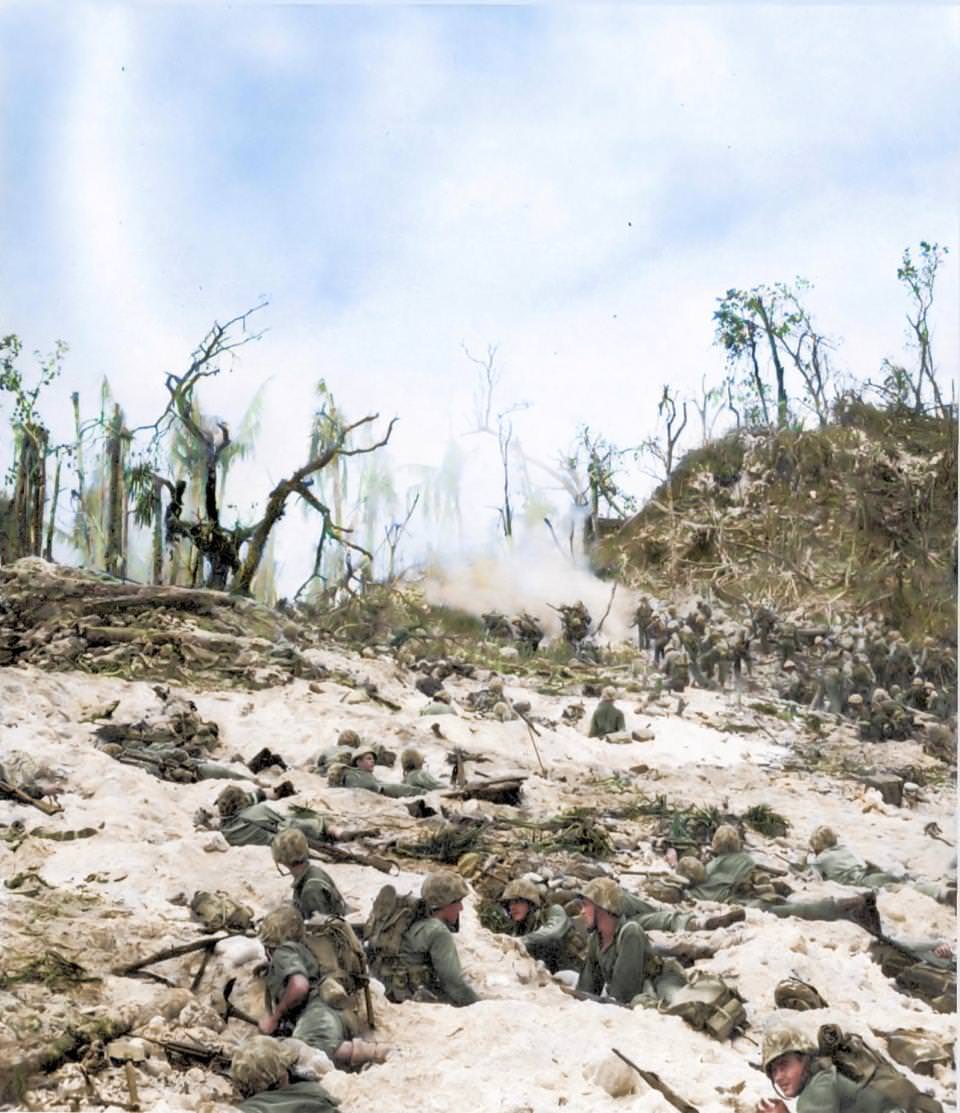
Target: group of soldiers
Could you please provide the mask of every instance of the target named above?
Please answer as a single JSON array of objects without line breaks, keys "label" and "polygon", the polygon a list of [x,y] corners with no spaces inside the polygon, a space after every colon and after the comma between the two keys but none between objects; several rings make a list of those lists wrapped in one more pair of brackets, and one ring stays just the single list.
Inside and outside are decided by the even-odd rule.
[{"label": "group of soldiers", "polygon": [[[275,864],[291,876],[290,900],[264,916],[258,932],[267,957],[264,979],[266,1004],[258,1025],[261,1034],[245,1042],[235,1053],[232,1069],[245,1113],[323,1113],[337,1104],[317,1082],[291,1080],[296,1055],[276,1039],[287,1035],[325,1053],[333,1066],[348,1069],[385,1061],[387,1049],[366,1039],[373,1020],[368,978],[380,981],[390,1002],[431,1002],[466,1008],[482,998],[461,965],[455,938],[469,889],[461,873],[447,868],[428,873],[418,894],[398,894],[392,885],[382,887],[364,923],[346,922],[347,904],[330,874],[311,857],[311,846],[350,834],[313,815],[279,816],[262,803],[250,803],[224,818],[224,835],[234,843],[239,820],[262,845],[269,843]],[[679,1016],[706,1034],[723,1040],[746,1023],[741,997],[721,978],[690,964],[699,952],[688,944],[654,945],[648,932],[716,931],[743,921],[747,907],[782,917],[854,923],[900,956],[900,976],[923,969],[941,972],[941,1009],[956,1008],[952,947],[942,943],[914,953],[884,935],[876,905],[876,888],[906,884],[946,902],[955,901],[956,888],[892,875],[863,862],[826,827],[818,827],[810,837],[811,859],[803,865],[819,876],[859,890],[848,898],[793,899],[783,873],[747,851],[735,826],[718,826],[706,857],[667,855],[682,907],[664,906],[626,890],[611,876],[598,877],[583,885],[577,910],[568,909],[531,876],[518,877],[504,885],[499,897],[509,932],[530,956],[554,973],[568,972],[572,995]],[[803,1113],[827,1109],[880,1113],[900,1108],[921,1113],[937,1113],[939,1107],[894,1071],[886,1087],[867,1083],[856,1087],[795,1028],[781,1026],[765,1036],[762,1066],[784,1098],[800,1097]],[[721,912],[698,913],[700,900],[728,906]],[[230,784],[219,797],[232,805],[241,789]],[[778,1100],[767,1103],[760,1113],[783,1113]]]},{"label": "group of soldiers", "polygon": [[642,596],[633,615],[640,649],[650,651],[653,665],[662,672],[665,688],[681,693],[688,685],[724,689],[730,680],[751,674],[757,657],[774,660],[780,670],[773,683],[781,697],[808,707],[850,717],[858,723],[862,738],[875,741],[909,738],[915,728],[914,712],[921,711],[944,721],[955,713],[957,693],[956,653],[927,636],[920,647],[909,645],[897,629],[887,628],[880,618],[861,619],[848,616],[828,625],[803,625],[794,617],[779,618],[768,601],[754,607],[747,625],[715,619],[712,605],[702,599],[683,617],[675,605],[657,609],[647,596]]}]

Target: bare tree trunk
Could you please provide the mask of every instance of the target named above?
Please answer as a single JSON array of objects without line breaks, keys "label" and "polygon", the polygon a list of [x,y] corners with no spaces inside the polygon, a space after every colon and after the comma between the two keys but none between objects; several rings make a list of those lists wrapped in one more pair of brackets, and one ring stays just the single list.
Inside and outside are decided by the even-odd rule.
[{"label": "bare tree trunk", "polygon": [[86,488],[83,452],[83,432],[81,426],[79,403],[79,392],[73,392],[71,396],[75,425],[75,456],[77,476],[77,524],[84,563],[92,563],[93,559],[91,548],[90,529],[86,504]]},{"label": "bare tree trunk", "polygon": [[52,562],[53,558],[52,551],[56,516],[61,484],[61,476],[62,460],[58,453],[55,473],[54,486],[49,514],[45,549],[43,554],[45,559]]},{"label": "bare tree trunk", "polygon": [[108,509],[107,542],[105,556],[105,569],[110,575],[118,576],[122,575],[123,553],[123,530],[124,508],[122,466],[122,415],[119,405],[115,405],[110,428],[107,451],[109,473],[108,486]]},{"label": "bare tree trunk", "polygon": [[157,585],[162,584],[163,561],[163,526],[164,522],[162,500],[163,485],[159,478],[154,478],[154,496],[155,500],[152,542],[152,582]]},{"label": "bare tree trunk", "polygon": [[20,428],[20,442],[17,460],[13,508],[14,527],[12,559],[29,555],[40,556],[43,548],[43,512],[45,500],[45,465],[48,434],[42,426],[25,425]]}]

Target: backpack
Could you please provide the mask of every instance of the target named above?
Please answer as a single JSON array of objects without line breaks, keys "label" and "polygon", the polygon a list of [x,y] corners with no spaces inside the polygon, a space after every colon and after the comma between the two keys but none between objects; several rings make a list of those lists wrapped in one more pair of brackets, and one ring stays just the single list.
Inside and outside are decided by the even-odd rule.
[{"label": "backpack", "polygon": [[870,1048],[858,1034],[844,1032],[836,1025],[824,1025],[819,1028],[817,1038],[819,1055],[830,1060],[838,1072],[862,1087],[868,1086],[879,1092],[907,1113],[944,1113],[941,1104],[921,1091],[880,1053]]},{"label": "backpack", "polygon": [[386,884],[380,891],[375,899],[364,928],[364,938],[368,953],[373,961],[383,957],[394,957],[399,953],[403,937],[408,928],[423,914],[420,899],[412,894],[398,895],[392,885]]},{"label": "backpack", "polygon": [[340,762],[335,762],[329,766],[327,774],[328,784],[333,787],[343,787],[346,776],[350,768],[347,764]]},{"label": "backpack", "polygon": [[368,980],[368,970],[364,950],[351,925],[341,917],[333,915],[314,915],[305,925],[304,943],[312,954],[319,968],[321,978],[320,995],[324,1002],[341,1011],[351,1035],[356,1035],[367,1025],[366,998],[364,990]]},{"label": "backpack", "polygon": [[801,1011],[823,1008],[827,1007],[827,1003],[818,992],[815,987],[795,977],[790,977],[779,982],[774,991],[774,1001],[777,1007]]},{"label": "backpack", "polygon": [[[746,1016],[741,997],[717,975],[701,970],[683,971],[677,964],[685,983],[678,988],[668,990],[666,998],[658,1008],[664,1015],[679,1016],[694,1028],[718,1040],[724,1040],[730,1037],[734,1030],[746,1026]],[[674,960],[668,959],[663,961],[664,973],[669,975]]]}]

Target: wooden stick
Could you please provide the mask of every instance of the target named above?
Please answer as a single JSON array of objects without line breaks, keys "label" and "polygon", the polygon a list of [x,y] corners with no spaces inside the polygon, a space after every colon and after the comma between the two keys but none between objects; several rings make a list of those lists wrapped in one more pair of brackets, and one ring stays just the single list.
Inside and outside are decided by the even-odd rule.
[{"label": "wooden stick", "polygon": [[611,1048],[612,1053],[637,1072],[646,1084],[659,1091],[667,1101],[682,1113],[699,1113],[696,1107],[681,1097],[666,1084],[660,1078],[655,1072],[648,1071],[641,1068],[615,1048]]}]

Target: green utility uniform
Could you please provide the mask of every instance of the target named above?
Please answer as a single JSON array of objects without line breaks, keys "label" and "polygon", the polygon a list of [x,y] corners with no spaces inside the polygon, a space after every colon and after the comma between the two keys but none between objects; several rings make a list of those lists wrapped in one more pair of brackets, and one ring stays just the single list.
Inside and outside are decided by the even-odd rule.
[{"label": "green utility uniform", "polygon": [[797,1113],[889,1113],[900,1108],[896,1102],[874,1087],[854,1082],[838,1072],[835,1066],[831,1065],[817,1069],[819,1063],[815,1060],[814,1072],[798,1096],[796,1108]]},{"label": "green utility uniform", "polygon": [[306,944],[291,941],[282,944],[273,951],[265,980],[266,988],[273,1009],[282,997],[288,980],[295,975],[306,977],[310,983],[310,990],[305,1002],[282,1019],[277,1035],[291,1035],[324,1052],[332,1061],[335,1051],[348,1036],[347,1029],[340,1012],[324,1003],[319,996],[321,973],[317,963]]},{"label": "green utility uniform", "polygon": [[162,779],[180,783],[194,783],[199,780],[216,779],[250,780],[249,776],[217,763],[202,760],[189,754],[179,746],[156,743],[152,744],[138,745],[128,743],[123,745],[121,753],[115,755],[117,760],[125,764],[138,765]]},{"label": "green utility uniform", "polygon": [[293,902],[305,920],[309,919],[315,913],[342,916],[346,914],[346,904],[335,883],[328,873],[315,863],[310,863],[293,885]]},{"label": "green utility uniform", "polygon": [[670,932],[686,930],[690,921],[694,919],[694,913],[660,908],[631,893],[624,892],[624,905],[623,916],[637,922],[643,929]]},{"label": "green utility uniform", "polygon": [[322,816],[306,817],[291,817],[281,814],[265,803],[255,803],[222,820],[220,830],[230,845],[270,845],[275,835],[283,828],[292,826],[301,829],[308,840],[320,841],[324,838],[325,822]]},{"label": "green utility uniform", "polygon": [[389,969],[384,971],[389,999],[399,1002],[411,999],[422,989],[441,1001],[458,1006],[471,1005],[480,999],[465,980],[453,936],[448,927],[434,916],[416,920],[404,933],[397,956],[389,961]]},{"label": "green utility uniform", "polygon": [[419,716],[445,715],[457,715],[456,711],[450,704],[439,701],[432,701],[419,710]]},{"label": "green utility uniform", "polygon": [[643,928],[634,920],[629,919],[620,925],[612,942],[606,950],[601,950],[599,932],[591,932],[585,961],[580,973],[577,985],[578,990],[595,995],[605,994],[624,1004],[628,1004],[648,987],[644,985],[659,968],[659,962],[655,964],[650,942]]},{"label": "green utility uniform", "polygon": [[405,784],[382,782],[377,779],[374,774],[358,768],[351,767],[344,773],[342,787],[359,787],[392,798],[419,796],[423,793],[422,789]]},{"label": "green utility uniform", "polygon": [[846,847],[837,845],[820,852],[811,860],[810,865],[822,878],[844,885],[875,889],[889,885],[908,884],[918,891],[939,901],[947,900],[947,887],[933,882],[912,879],[906,875],[898,877],[862,861]]},{"label": "green utility uniform", "polygon": [[943,1013],[954,1013],[956,1009],[956,961],[954,957],[941,957],[935,953],[938,942],[895,939],[890,943],[878,940],[870,945],[870,954],[880,965],[884,975],[894,980],[898,988],[905,993],[923,998],[937,1011]]},{"label": "green utility uniform", "polygon": [[762,891],[765,887],[756,883],[755,872],[762,869],[748,852],[742,850],[719,855],[706,864],[706,876],[704,881],[688,890],[692,898],[738,904],[761,909],[782,918],[793,917],[813,921],[833,921],[848,918],[837,901],[831,898],[804,901],[784,900],[776,896],[772,890]]},{"label": "green utility uniform", "polygon": [[425,769],[412,769],[403,775],[403,781],[404,784],[418,789],[425,792],[435,790],[444,787],[442,782],[437,779]]},{"label": "green utility uniform", "polygon": [[623,713],[612,701],[601,700],[592,714],[588,736],[592,738],[605,736],[609,734],[625,731],[625,718]]},{"label": "green utility uniform", "polygon": [[239,1103],[238,1108],[244,1113],[334,1113],[340,1103],[315,1082],[299,1081],[282,1088],[263,1091],[252,1096]]},{"label": "green utility uniform", "polygon": [[573,956],[568,956],[566,944],[573,929],[573,924],[563,907],[556,903],[545,907],[532,908],[522,923],[513,923],[513,934],[522,938],[525,948],[534,959],[543,961],[552,974],[561,969],[573,969],[577,964]]}]

